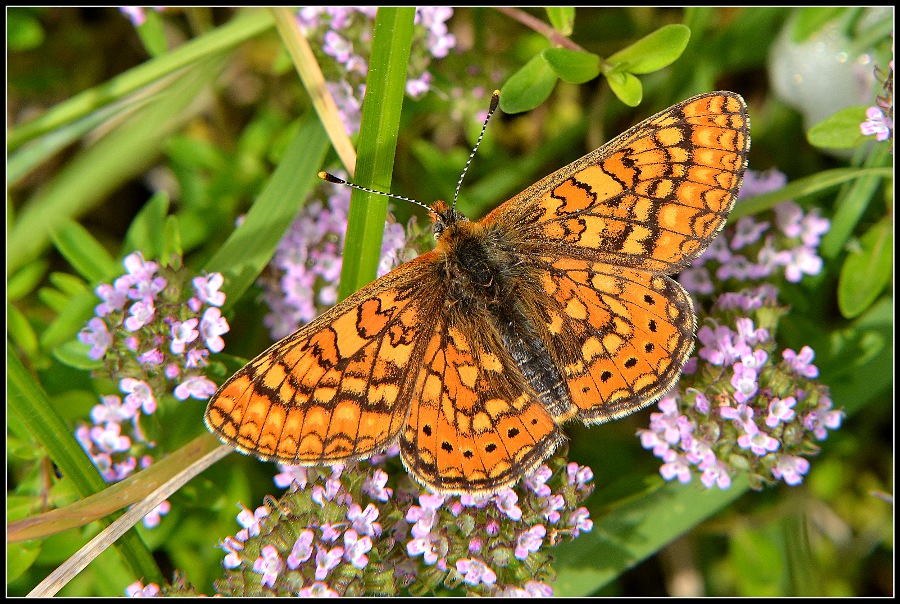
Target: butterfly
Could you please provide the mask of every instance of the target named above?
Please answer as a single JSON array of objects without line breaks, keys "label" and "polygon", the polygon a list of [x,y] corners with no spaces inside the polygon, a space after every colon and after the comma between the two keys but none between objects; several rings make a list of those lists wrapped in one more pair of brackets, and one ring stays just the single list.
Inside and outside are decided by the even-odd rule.
[{"label": "butterfly", "polygon": [[258,356],[224,383],[209,402],[204,423],[219,439],[246,454],[291,465],[328,465],[367,458],[398,441],[403,464],[415,480],[435,492],[449,494],[489,494],[511,485],[538,468],[565,439],[559,426],[570,419],[595,424],[622,417],[659,399],[676,383],[693,345],[696,318],[689,294],[671,277],[703,252],[725,223],[740,188],[749,150],[749,119],[743,98],[732,92],[712,92],[690,98],[646,119],[582,158],[540,180],[474,223],[440,200],[430,208],[437,248],[404,264],[350,296]]}]

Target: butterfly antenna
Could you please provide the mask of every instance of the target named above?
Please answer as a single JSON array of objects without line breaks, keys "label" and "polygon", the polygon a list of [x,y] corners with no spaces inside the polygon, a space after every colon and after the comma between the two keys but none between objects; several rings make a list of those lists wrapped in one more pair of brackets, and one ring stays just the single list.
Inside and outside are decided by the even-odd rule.
[{"label": "butterfly antenna", "polygon": [[488,122],[498,106],[499,102],[500,90],[495,90],[492,95],[488,112],[483,124],[481,131],[474,148],[471,153],[466,163],[458,182],[454,196],[452,207],[455,208],[463,180],[485,133]]},{"label": "butterfly antenna", "polygon": [[387,197],[409,202],[424,208],[430,212],[432,211],[432,208],[416,200],[395,194],[379,191],[349,182],[324,171],[319,171],[318,175],[320,179],[336,184],[340,184],[344,185],[367,192],[386,196]]}]

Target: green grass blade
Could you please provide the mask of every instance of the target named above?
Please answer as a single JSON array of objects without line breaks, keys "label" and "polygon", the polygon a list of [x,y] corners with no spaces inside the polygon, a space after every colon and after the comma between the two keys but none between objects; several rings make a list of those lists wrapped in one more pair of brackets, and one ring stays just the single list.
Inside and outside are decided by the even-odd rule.
[{"label": "green grass blade", "polygon": [[635,497],[625,499],[601,511],[591,510],[594,525],[591,531],[580,535],[578,539],[560,544],[554,551],[558,574],[553,586],[555,596],[582,596],[589,595],[619,577],[624,571],[650,556],[679,536],[732,503],[750,488],[743,477],[735,480],[728,490],[705,489],[696,485],[682,485],[678,483],[662,483]]},{"label": "green grass blade", "polygon": [[13,224],[9,236],[7,274],[11,273],[45,249],[49,241],[49,234],[66,218],[76,219],[104,201],[106,196],[132,177],[142,173],[155,159],[167,137],[178,129],[195,114],[187,109],[205,87],[215,79],[225,64],[225,57],[217,57],[191,66],[169,83],[165,90],[92,146],[81,152],[31,198]]},{"label": "green grass blade", "polygon": [[[72,483],[77,492],[84,498],[106,489],[106,484],[75,439],[73,431],[53,406],[48,396],[22,364],[15,350],[7,343],[8,401],[7,409],[45,449],[52,460]],[[136,532],[132,530],[125,534],[116,546],[136,578],[143,578],[147,581],[161,581],[163,577],[152,556]],[[100,521],[105,527],[118,515],[112,515]]]},{"label": "green grass blade", "polygon": [[272,27],[273,21],[270,12],[264,9],[254,9],[210,32],[157,59],[150,60],[100,85],[74,96],[38,117],[11,130],[8,137],[8,154],[34,138],[68,124],[161,78],[175,73],[179,70],[223,53],[252,37]]},{"label": "green grass blade", "polygon": [[[374,27],[373,48],[363,105],[355,180],[357,184],[388,192],[390,188],[412,36],[415,8],[379,8]],[[343,299],[374,279],[377,272],[388,202],[385,196],[354,190],[351,199],[338,299]]]},{"label": "green grass blade", "polygon": [[303,204],[310,190],[320,182],[316,175],[321,166],[328,147],[328,139],[317,119],[311,114],[297,132],[265,189],[248,213],[243,224],[232,233],[216,254],[204,267],[205,272],[221,272],[226,280],[225,289],[228,295],[226,308],[236,302],[262,271],[273,255],[280,240]]}]

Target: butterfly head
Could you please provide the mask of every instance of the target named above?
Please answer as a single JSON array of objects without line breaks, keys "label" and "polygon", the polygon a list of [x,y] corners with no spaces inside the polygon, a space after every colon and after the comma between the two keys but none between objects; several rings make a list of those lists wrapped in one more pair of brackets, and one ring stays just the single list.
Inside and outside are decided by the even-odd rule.
[{"label": "butterfly head", "polygon": [[437,241],[441,236],[444,231],[451,228],[460,223],[468,222],[468,218],[448,205],[445,201],[437,200],[430,210],[430,216],[433,224],[432,228]]}]

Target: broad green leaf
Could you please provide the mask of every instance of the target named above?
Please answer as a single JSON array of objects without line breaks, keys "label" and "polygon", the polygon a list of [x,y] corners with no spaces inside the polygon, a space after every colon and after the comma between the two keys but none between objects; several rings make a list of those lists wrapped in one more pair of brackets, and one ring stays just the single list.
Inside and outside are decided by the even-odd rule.
[{"label": "broad green leaf", "polygon": [[569,36],[573,30],[575,15],[575,7],[545,7],[549,19],[555,30],[565,36]]},{"label": "broad green leaf", "polygon": [[690,38],[690,30],[685,25],[673,24],[664,26],[609,57],[606,61],[615,66],[616,71],[627,71],[634,74],[644,74],[654,72],[667,66],[677,60],[686,47]]},{"label": "broad green leaf", "polygon": [[891,279],[893,266],[892,261],[893,246],[892,231],[893,224],[891,218],[884,218],[868,230],[861,238],[859,249],[852,250],[842,265],[838,286],[838,304],[842,314],[848,318],[857,317],[870,307],[879,296]]},{"label": "broad green leaf", "polygon": [[605,75],[614,94],[625,104],[631,107],[635,107],[639,105],[642,99],[642,86],[640,80],[635,76],[628,72],[612,72]]},{"label": "broad green leaf", "polygon": [[30,568],[40,554],[42,547],[42,542],[35,540],[31,541],[16,543],[8,543],[7,548],[7,574],[6,578],[7,582],[12,582]]},{"label": "broad green leaf", "polygon": [[535,108],[544,102],[550,95],[557,81],[557,75],[540,53],[534,57],[507,80],[501,89],[500,107],[504,113],[510,114],[524,112]]},{"label": "broad green leaf", "polygon": [[893,297],[883,296],[859,317],[853,320],[847,328],[828,334],[831,357],[845,370],[842,376],[830,378],[829,385],[833,400],[851,415],[865,408],[874,398],[890,392],[894,384],[895,362],[893,345],[895,316]]},{"label": "broad green leaf", "polygon": [[855,106],[843,109],[815,125],[807,133],[807,139],[810,144],[820,148],[843,149],[855,147],[868,138],[860,131],[860,124],[866,120],[866,106]]},{"label": "broad green leaf", "polygon": [[558,76],[564,81],[577,84],[585,83],[597,77],[600,72],[600,57],[592,53],[576,51],[564,48],[547,48],[542,53],[543,58]]}]

